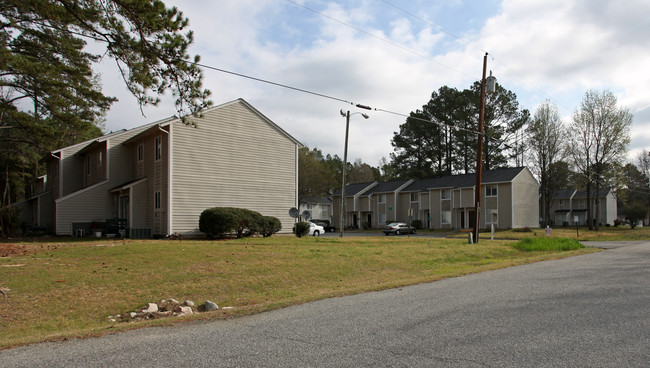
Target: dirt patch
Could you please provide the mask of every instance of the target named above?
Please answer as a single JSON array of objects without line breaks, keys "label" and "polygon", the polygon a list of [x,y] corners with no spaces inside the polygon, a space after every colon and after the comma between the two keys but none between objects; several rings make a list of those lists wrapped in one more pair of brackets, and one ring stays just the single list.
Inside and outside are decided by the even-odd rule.
[{"label": "dirt patch", "polygon": [[39,252],[51,251],[59,249],[61,246],[58,244],[28,244],[0,243],[0,257],[24,256],[38,253]]}]

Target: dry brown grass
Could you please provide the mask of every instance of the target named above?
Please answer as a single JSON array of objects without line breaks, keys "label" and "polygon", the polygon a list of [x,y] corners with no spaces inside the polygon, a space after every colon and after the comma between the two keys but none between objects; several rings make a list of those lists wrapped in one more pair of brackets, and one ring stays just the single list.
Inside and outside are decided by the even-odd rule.
[{"label": "dry brown grass", "polygon": [[549,259],[591,252],[587,249],[568,252],[524,252],[513,248],[509,240],[483,241],[479,244],[467,245],[465,239],[445,239],[390,237],[303,238],[277,237],[221,241],[149,241],[12,243],[29,251],[0,259],[0,288],[8,288],[8,298],[0,297],[0,348],[35,342],[78,336],[89,336],[145,326],[175,323],[179,318],[132,323],[110,323],[107,316],[136,310],[148,303],[170,298],[181,300],[189,299],[199,303],[209,300],[235,309],[190,316],[182,319],[221,318],[257,312],[318,299],[396,287]]}]

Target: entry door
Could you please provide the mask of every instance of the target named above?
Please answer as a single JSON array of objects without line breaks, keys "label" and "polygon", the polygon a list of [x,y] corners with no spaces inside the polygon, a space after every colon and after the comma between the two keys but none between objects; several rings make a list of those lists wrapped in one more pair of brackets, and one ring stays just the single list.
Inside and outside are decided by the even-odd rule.
[{"label": "entry door", "polygon": [[476,211],[472,210],[470,211],[469,212],[469,228],[473,228],[472,229],[475,227],[476,219],[475,212]]},{"label": "entry door", "polygon": [[463,211],[461,211],[459,215],[459,220],[460,218],[459,224],[460,222],[460,227],[461,229],[465,229],[465,212]]}]

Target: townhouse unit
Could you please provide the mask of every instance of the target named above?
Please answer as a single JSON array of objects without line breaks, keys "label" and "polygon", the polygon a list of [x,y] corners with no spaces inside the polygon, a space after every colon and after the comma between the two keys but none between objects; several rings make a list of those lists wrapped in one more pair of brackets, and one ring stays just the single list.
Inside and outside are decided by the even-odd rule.
[{"label": "townhouse unit", "polygon": [[300,199],[300,204],[299,211],[301,214],[305,211],[309,211],[311,215],[311,219],[326,221],[331,222],[333,213],[332,204],[332,199],[329,197],[316,197],[308,196]]},{"label": "townhouse unit", "polygon": [[[587,194],[585,190],[569,189],[562,189],[553,193],[549,212],[554,226],[564,226],[587,225]],[[600,220],[601,224],[605,224],[613,225],[614,221],[617,217],[617,203],[616,198],[612,190],[608,189],[601,189],[596,196],[594,192],[590,197],[592,219],[596,222],[596,201],[599,201]],[[540,206],[541,210],[540,217],[544,218],[543,206]]]},{"label": "townhouse unit", "polygon": [[[433,229],[466,229],[473,228],[476,216],[474,200],[476,178],[475,174],[464,174],[417,180],[398,180],[380,183],[376,182],[352,184],[346,187],[346,208],[345,225],[358,228],[365,222],[365,226],[377,228],[394,221],[405,222],[420,220],[424,228]],[[482,173],[480,227],[515,228],[539,226],[539,184],[529,170],[524,167],[488,170]],[[335,223],[339,222],[340,204],[340,190],[333,197]]]},{"label": "townhouse unit", "polygon": [[118,219],[126,236],[139,237],[165,236],[170,234],[199,235],[198,222],[202,210],[217,206],[247,208],[280,219],[283,231],[290,232],[294,222],[287,210],[297,205],[298,171],[297,167],[299,142],[244,100],[239,99],[205,110],[201,118],[193,118],[196,126],[185,124],[179,118],[173,117],[132,129],[114,132],[95,139],[53,151],[47,158],[47,175],[42,186],[42,192],[22,203],[22,217],[25,222],[59,235],[86,235],[90,227],[102,226],[110,219]]}]

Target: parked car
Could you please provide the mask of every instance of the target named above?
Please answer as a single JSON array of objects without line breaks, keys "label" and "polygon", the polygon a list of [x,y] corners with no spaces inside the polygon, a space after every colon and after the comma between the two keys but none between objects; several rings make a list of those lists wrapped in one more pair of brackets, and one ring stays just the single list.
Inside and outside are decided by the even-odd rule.
[{"label": "parked car", "polygon": [[415,234],[416,230],[414,227],[410,227],[405,223],[390,223],[383,229],[382,230],[387,236],[392,233],[396,235],[404,234],[408,234],[410,232],[411,234]]},{"label": "parked car", "polygon": [[321,226],[312,222],[310,224],[309,232],[308,234],[316,237],[320,236],[320,234],[325,232],[323,226]]},{"label": "parked car", "polygon": [[329,224],[329,222],[316,220],[311,220],[311,222],[315,223],[323,227],[325,232],[335,232],[336,230],[335,226]]}]

